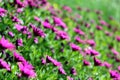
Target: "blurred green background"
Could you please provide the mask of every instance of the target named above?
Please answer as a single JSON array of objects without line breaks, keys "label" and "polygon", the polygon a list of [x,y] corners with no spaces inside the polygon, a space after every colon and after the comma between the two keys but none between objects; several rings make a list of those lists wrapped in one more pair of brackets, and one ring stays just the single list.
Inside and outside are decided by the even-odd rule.
[{"label": "blurred green background", "polygon": [[104,15],[107,17],[112,16],[117,20],[120,22],[120,0],[47,0],[49,1],[53,4],[57,4],[56,3],[61,6],[64,5],[70,6],[73,10],[73,11],[77,11],[76,7],[77,9],[77,6],[79,6],[83,8],[88,8],[92,10],[97,10],[95,9],[103,11]]}]

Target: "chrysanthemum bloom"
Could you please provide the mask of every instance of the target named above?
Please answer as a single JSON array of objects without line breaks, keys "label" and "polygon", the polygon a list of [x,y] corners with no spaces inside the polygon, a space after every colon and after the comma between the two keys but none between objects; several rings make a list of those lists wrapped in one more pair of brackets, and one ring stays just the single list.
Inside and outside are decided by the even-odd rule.
[{"label": "chrysanthemum bloom", "polygon": [[67,79],[70,80],[74,80],[72,77],[68,76],[67,75]]},{"label": "chrysanthemum bloom", "polygon": [[10,37],[14,37],[14,33],[10,31],[9,30],[8,34]]},{"label": "chrysanthemum bloom", "polygon": [[60,26],[65,29],[67,28],[66,24],[62,21],[63,20],[57,17],[53,17],[54,23],[55,24],[58,26]]},{"label": "chrysanthemum bloom", "polygon": [[34,16],[34,20],[40,23],[42,22],[40,18],[36,16]]},{"label": "chrysanthemum bloom", "polygon": [[71,68],[70,73],[74,75],[77,75],[77,73],[75,69],[76,68]]},{"label": "chrysanthemum bloom", "polygon": [[0,59],[0,68],[3,68],[9,71],[11,70],[10,67],[9,63],[8,65],[7,62],[6,62],[2,59]]},{"label": "chrysanthemum bloom", "polygon": [[21,62],[26,62],[26,61],[23,56],[22,57],[19,53],[15,52],[14,51],[13,55],[16,61]]},{"label": "chrysanthemum bloom", "polygon": [[0,48],[4,49],[8,49],[11,50],[15,49],[15,45],[11,43],[3,37],[0,39]]},{"label": "chrysanthemum bloom", "polygon": [[5,10],[5,9],[0,7],[0,15],[1,17],[5,16],[6,12],[7,14],[7,10]]},{"label": "chrysanthemum bloom", "polygon": [[44,32],[40,29],[34,26],[32,26],[33,32],[35,36],[39,36],[43,38],[46,36]]},{"label": "chrysanthemum bloom", "polygon": [[78,51],[82,50],[80,47],[73,43],[70,43],[70,47],[71,47],[73,51]]},{"label": "chrysanthemum bloom", "polygon": [[82,44],[85,44],[85,41],[83,40],[78,36],[76,36],[75,39],[76,41]]},{"label": "chrysanthemum bloom", "polygon": [[119,43],[120,41],[120,36],[116,36],[116,39]]},{"label": "chrysanthemum bloom", "polygon": [[96,44],[94,40],[92,39],[88,40],[86,40],[86,44],[87,43],[91,46],[95,46]]},{"label": "chrysanthemum bloom", "polygon": [[49,56],[46,56],[46,60],[49,62],[53,63],[54,65],[59,67],[63,65],[62,64],[56,60]]},{"label": "chrysanthemum bloom", "polygon": [[90,62],[86,61],[88,60],[83,60],[83,65],[86,66],[90,66]]},{"label": "chrysanthemum bloom", "polygon": [[34,43],[38,44],[36,43],[38,43],[38,38],[36,36],[34,39]]},{"label": "chrysanthemum bloom", "polygon": [[94,65],[97,66],[103,66],[102,62],[98,59],[94,57]]},{"label": "chrysanthemum bloom", "polygon": [[22,38],[16,40],[16,45],[19,46],[23,46],[23,42]]},{"label": "chrysanthemum bloom", "polygon": [[107,62],[104,62],[103,65],[107,68],[111,68],[113,66]]},{"label": "chrysanthemum bloom", "polygon": [[102,30],[103,29],[102,26],[96,25],[96,29],[98,30]]},{"label": "chrysanthemum bloom", "polygon": [[60,30],[56,32],[54,33],[56,33],[56,37],[57,37],[64,40],[64,39],[69,40],[70,39],[69,36],[65,31]]},{"label": "chrysanthemum bloom", "polygon": [[23,76],[25,76],[31,78],[35,78],[36,76],[36,74],[34,70],[33,71],[33,67],[31,67],[27,64],[24,64],[20,62],[19,61],[18,65],[21,72]]},{"label": "chrysanthemum bloom", "polygon": [[85,34],[82,30],[78,28],[74,28],[74,30],[77,34],[81,35],[85,35]]},{"label": "chrysanthemum bloom", "polygon": [[62,66],[58,68],[59,73],[62,74],[66,75],[66,73]]},{"label": "chrysanthemum bloom", "polygon": [[68,6],[63,6],[62,8],[70,13],[71,11],[72,13],[72,9]]}]

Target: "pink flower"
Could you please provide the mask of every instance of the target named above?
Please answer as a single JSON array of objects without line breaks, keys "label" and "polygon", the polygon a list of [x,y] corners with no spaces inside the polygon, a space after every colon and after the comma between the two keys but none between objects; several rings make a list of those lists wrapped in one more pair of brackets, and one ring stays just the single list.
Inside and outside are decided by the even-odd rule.
[{"label": "pink flower", "polygon": [[110,70],[110,73],[109,71],[111,78],[118,78],[120,75],[116,70]]},{"label": "pink flower", "polygon": [[5,16],[6,12],[7,14],[7,10],[5,10],[5,9],[0,7],[0,16],[3,16],[1,17]]},{"label": "pink flower", "polygon": [[11,43],[3,37],[2,38],[1,40],[0,38],[0,47],[4,49],[8,49],[11,50],[15,49],[15,48],[14,44]]},{"label": "pink flower", "polygon": [[34,17],[34,18],[36,21],[41,23],[41,21],[39,17],[35,16]]},{"label": "pink flower", "polygon": [[47,35],[40,29],[31,24],[31,26],[33,30],[33,32],[35,36],[39,36],[43,38]]},{"label": "pink flower", "polygon": [[67,28],[66,24],[62,21],[63,20],[57,17],[53,17],[54,23],[55,24],[58,26],[61,26],[63,28]]},{"label": "pink flower", "polygon": [[83,65],[85,66],[89,66],[90,64],[91,63],[86,60],[83,60]]},{"label": "pink flower", "polygon": [[26,62],[26,61],[23,56],[22,56],[16,52],[14,52],[13,55],[16,61],[21,62]]},{"label": "pink flower", "polygon": [[46,64],[46,60],[43,58],[42,57],[41,62],[42,64]]},{"label": "pink flower", "polygon": [[35,78],[36,76],[36,74],[32,67],[28,67],[28,65],[26,64],[24,64],[20,62],[19,61],[18,65],[21,72],[23,76],[25,76],[31,78]]},{"label": "pink flower", "polygon": [[120,36],[116,36],[116,39],[119,43],[120,41]]},{"label": "pink flower", "polygon": [[74,80],[72,77],[68,76],[67,75],[67,79],[70,80]]},{"label": "pink flower", "polygon": [[103,29],[102,26],[96,25],[96,27],[98,30],[102,30]]},{"label": "pink flower", "polygon": [[87,43],[91,46],[95,46],[96,44],[94,40],[90,39],[91,40],[87,40],[86,43]]},{"label": "pink flower", "polygon": [[71,68],[70,73],[74,75],[77,75],[77,73],[75,69],[76,68]]},{"label": "pink flower", "polygon": [[81,35],[85,35],[85,34],[82,30],[78,28],[74,28],[74,30],[77,34]]},{"label": "pink flower", "polygon": [[73,43],[70,43],[70,47],[71,47],[73,51],[80,51],[82,49],[80,47]]},{"label": "pink flower", "polygon": [[52,62],[54,65],[59,67],[63,65],[62,64],[56,60],[49,56],[46,56],[47,61]]},{"label": "pink flower", "polygon": [[111,68],[113,66],[107,62],[104,62],[103,65],[107,68]]},{"label": "pink flower", "polygon": [[76,41],[82,44],[85,44],[85,41],[83,40],[78,36],[76,36],[75,39]]},{"label": "pink flower", "polygon": [[51,29],[52,27],[50,23],[46,21],[45,21],[42,23],[44,27],[45,28]]},{"label": "pink flower", "polygon": [[111,51],[114,55],[118,55],[120,53],[118,52],[113,48],[112,47]]},{"label": "pink flower", "polygon": [[63,9],[69,12],[72,12],[72,9],[68,6],[63,6]]},{"label": "pink flower", "polygon": [[62,68],[64,67],[59,67],[58,69],[60,74],[62,74],[66,75],[66,73],[64,69]]},{"label": "pink flower", "polygon": [[10,67],[9,63],[8,65],[7,63],[8,62],[6,62],[2,59],[0,59],[0,67],[3,68],[4,68],[9,71],[11,70]]},{"label": "pink flower", "polygon": [[13,32],[9,31],[8,34],[9,36],[14,37],[14,36]]},{"label": "pink flower", "polygon": [[103,26],[108,26],[108,23],[103,20],[100,20],[100,24],[105,25]]},{"label": "pink flower", "polygon": [[118,66],[118,70],[120,71],[120,66]]},{"label": "pink flower", "polygon": [[20,39],[16,40],[16,45],[19,46],[23,46],[23,41],[21,37]]},{"label": "pink flower", "polygon": [[18,24],[15,24],[16,29],[19,31],[21,31],[23,28],[24,27]]},{"label": "pink flower", "polygon": [[34,43],[36,43],[37,45],[38,41],[38,38],[36,38],[38,37],[34,38]]},{"label": "pink flower", "polygon": [[64,40],[64,39],[69,40],[69,37],[67,33],[61,30],[58,31],[54,33],[56,33],[56,37],[57,37]]},{"label": "pink flower", "polygon": [[98,59],[94,57],[94,65],[97,66],[103,66],[102,62]]}]

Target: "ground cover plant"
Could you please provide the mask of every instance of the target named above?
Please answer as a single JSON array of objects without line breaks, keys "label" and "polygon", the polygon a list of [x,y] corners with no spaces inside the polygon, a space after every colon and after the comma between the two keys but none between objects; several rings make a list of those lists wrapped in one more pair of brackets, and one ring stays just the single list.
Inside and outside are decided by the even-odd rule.
[{"label": "ground cover plant", "polygon": [[[91,2],[87,3],[88,0],[73,0],[68,1],[60,0],[61,1],[55,0],[0,0],[0,80],[120,80],[120,49],[119,51],[120,45],[120,18],[119,13],[120,11],[118,7],[120,2],[116,0],[111,0],[111,2],[108,0],[89,0]],[[107,8],[106,3],[113,5],[109,8]]]}]

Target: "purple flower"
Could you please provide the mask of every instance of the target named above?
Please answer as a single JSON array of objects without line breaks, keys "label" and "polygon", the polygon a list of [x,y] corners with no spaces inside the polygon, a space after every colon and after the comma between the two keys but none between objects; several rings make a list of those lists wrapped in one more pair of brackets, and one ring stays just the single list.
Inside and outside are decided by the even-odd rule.
[{"label": "purple flower", "polygon": [[102,62],[98,59],[94,57],[94,65],[97,66],[102,66],[103,65]]},{"label": "purple flower", "polygon": [[76,41],[82,44],[85,44],[85,41],[83,40],[78,36],[76,36],[75,39]]},{"label": "purple flower", "polygon": [[45,21],[42,23],[44,27],[45,28],[51,29],[52,27],[50,23],[46,21]]},{"label": "purple flower", "polygon": [[22,23],[17,17],[13,16],[12,15],[12,20],[13,22],[17,22]]},{"label": "purple flower", "polygon": [[86,43],[87,43],[91,46],[95,46],[96,44],[94,40],[90,39],[91,40],[87,40]]},{"label": "purple flower", "polygon": [[107,62],[104,62],[103,65],[107,68],[111,68],[113,66]]},{"label": "purple flower", "polygon": [[116,39],[119,43],[120,41],[120,36],[116,36]]},{"label": "purple flower", "polygon": [[2,38],[1,40],[0,38],[0,48],[5,49],[7,49],[11,50],[15,49],[15,48],[14,44],[11,43],[3,37]]},{"label": "purple flower", "polygon": [[74,75],[77,75],[77,73],[75,69],[76,68],[71,68],[70,73]]},{"label": "purple flower", "polygon": [[46,56],[46,58],[48,62],[52,62],[54,65],[59,67],[63,65],[62,64],[56,60],[49,56]]},{"label": "purple flower", "polygon": [[18,6],[19,7],[26,7],[28,4],[27,0],[22,0],[24,1],[19,0],[15,0],[15,2]]},{"label": "purple flower", "polygon": [[23,12],[23,8],[17,8],[17,13],[22,13]]},{"label": "purple flower", "polygon": [[120,71],[120,66],[118,66],[118,70]]},{"label": "purple flower", "polygon": [[14,52],[13,55],[16,61],[21,62],[26,62],[26,61],[23,56],[22,56],[16,52]]},{"label": "purple flower", "polygon": [[36,76],[36,74],[32,67],[31,68],[28,64],[24,64],[20,62],[19,61],[18,65],[21,72],[23,76],[25,76],[31,78],[35,78]]},{"label": "purple flower", "polygon": [[43,58],[42,57],[41,62],[42,64],[46,64],[46,60]]},{"label": "purple flower", "polygon": [[23,28],[24,27],[18,24],[15,24],[16,29],[19,31],[21,31]]},{"label": "purple flower", "polygon": [[38,38],[36,38],[38,37],[34,38],[34,43],[36,43],[37,45],[38,41]]},{"label": "purple flower", "polygon": [[66,73],[64,69],[62,68],[64,67],[59,67],[58,70],[60,74],[62,74],[66,75]]},{"label": "purple flower", "polygon": [[120,75],[116,70],[110,70],[110,73],[109,71],[111,78],[118,78]]},{"label": "purple flower", "polygon": [[93,56],[100,55],[98,54],[100,53],[95,50],[91,48],[87,48],[83,51],[87,54]]},{"label": "purple flower", "polygon": [[58,26],[60,26],[65,29],[66,28],[67,28],[66,24],[62,21],[63,20],[57,17],[53,17],[54,23],[55,24]]},{"label": "purple flower", "polygon": [[35,36],[39,36],[43,38],[45,37],[45,33],[40,29],[32,25],[32,28]]},{"label": "purple flower", "polygon": [[81,35],[85,35],[85,34],[82,30],[78,28],[74,28],[74,30],[77,34]]},{"label": "purple flower", "polygon": [[24,34],[27,34],[28,30],[29,29],[25,26],[19,25],[20,24],[15,24],[16,29]]},{"label": "purple flower", "polygon": [[67,75],[67,79],[70,80],[74,80],[72,77],[68,76]]},{"label": "purple flower", "polygon": [[85,25],[88,29],[90,26],[90,24],[89,23],[85,23]]},{"label": "purple flower", "polygon": [[16,45],[19,46],[23,46],[23,41],[21,37],[20,39],[16,40]]},{"label": "purple flower", "polygon": [[3,68],[4,68],[9,71],[11,70],[10,67],[9,63],[8,65],[7,63],[8,62],[6,62],[2,59],[0,59],[0,67]]},{"label": "purple flower", "polygon": [[63,9],[69,12],[69,13],[73,11],[72,10],[69,6],[63,6]]},{"label": "purple flower", "polygon": [[97,25],[96,27],[98,30],[102,30],[102,26]]},{"label": "purple flower", "polygon": [[108,26],[108,23],[103,20],[100,20],[100,24],[105,25],[103,26]]},{"label": "purple flower", "polygon": [[13,32],[9,31],[8,34],[9,36],[14,37],[14,36]]},{"label": "purple flower", "polygon": [[34,16],[34,18],[36,21],[41,23],[40,17],[39,19],[37,16]]},{"label": "purple flower", "polygon": [[83,65],[85,66],[89,66],[90,64],[91,63],[86,60],[83,60]]},{"label": "purple flower", "polygon": [[114,55],[118,55],[120,53],[118,52],[113,48],[111,48],[111,51]]},{"label": "purple flower", "polygon": [[80,47],[73,43],[70,43],[70,47],[71,47],[73,51],[80,51],[82,49]]},{"label": "purple flower", "polygon": [[0,7],[0,16],[4,17],[7,11],[8,10],[4,10],[6,9]]},{"label": "purple flower", "polygon": [[110,32],[106,31],[105,30],[105,34],[108,36],[112,36],[112,34]]},{"label": "purple flower", "polygon": [[69,40],[69,37],[67,33],[61,30],[58,31],[54,33],[56,33],[56,37],[57,37],[64,40],[64,39]]}]

